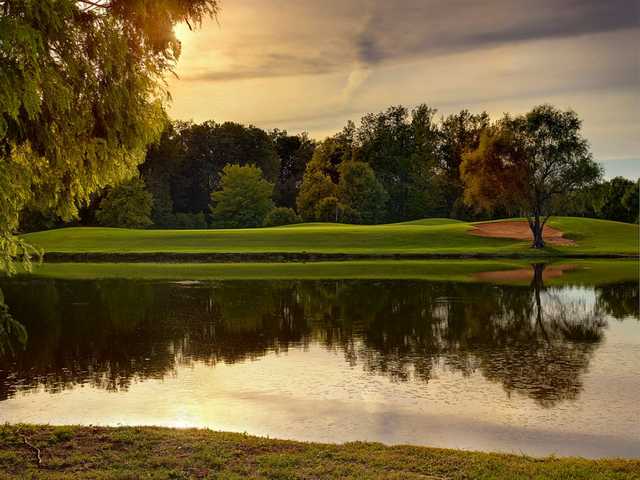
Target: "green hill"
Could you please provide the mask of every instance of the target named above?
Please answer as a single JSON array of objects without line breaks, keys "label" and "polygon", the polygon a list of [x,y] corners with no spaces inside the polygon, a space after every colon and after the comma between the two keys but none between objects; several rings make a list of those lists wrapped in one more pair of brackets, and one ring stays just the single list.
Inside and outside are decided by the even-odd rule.
[{"label": "green hill", "polygon": [[26,241],[49,252],[70,253],[271,253],[278,252],[299,253],[388,254],[447,254],[451,255],[482,254],[560,255],[573,254],[595,255],[610,254],[638,255],[639,225],[584,218],[558,217],[550,220],[550,225],[564,232],[565,237],[575,240],[576,244],[569,246],[550,246],[542,251],[530,250],[528,241],[479,237],[469,233],[474,224],[443,219],[430,219],[407,223],[371,226],[311,223],[287,227],[217,230],[139,230],[85,227],[51,230],[23,235]]}]

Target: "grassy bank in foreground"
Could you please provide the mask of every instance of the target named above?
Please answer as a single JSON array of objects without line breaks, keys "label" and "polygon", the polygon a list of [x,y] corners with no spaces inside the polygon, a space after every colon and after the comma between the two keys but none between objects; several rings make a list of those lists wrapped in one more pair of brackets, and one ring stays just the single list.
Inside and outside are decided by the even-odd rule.
[{"label": "grassy bank in foreground", "polygon": [[[474,282],[484,280],[480,274],[487,272],[506,272],[531,268],[531,263],[523,260],[471,260],[377,261],[323,262],[307,263],[232,263],[228,264],[182,263],[177,264],[159,263],[53,263],[34,266],[31,276],[72,280],[114,279],[171,281],[186,280],[202,281],[215,280],[284,280],[387,279]],[[554,267],[563,267],[561,275],[546,279],[544,284],[575,284],[590,285],[639,280],[640,264],[637,260],[559,260],[548,265],[550,273]],[[517,282],[512,279],[501,282],[499,277],[492,280],[499,283],[529,283],[526,278]]]},{"label": "grassy bank in foreground", "polygon": [[544,255],[580,255],[617,254],[638,255],[639,225],[583,218],[558,217],[551,220],[549,225],[564,232],[566,237],[575,240],[576,244],[569,246],[551,246],[541,251],[532,250],[528,241],[479,237],[469,233],[474,224],[451,220],[433,219],[397,224],[365,226],[334,224],[304,224],[285,227],[229,230],[137,230],[102,228],[69,228],[25,234],[23,239],[49,252],[68,253],[296,253],[389,254],[442,254],[455,255],[486,254],[501,255],[512,254],[537,256]]},{"label": "grassy bank in foreground", "polygon": [[[3,478],[78,479],[82,478],[113,479],[149,478],[168,479],[214,478],[225,479],[427,479],[640,479],[640,460],[590,460],[570,458],[535,459],[525,456],[483,453],[407,446],[388,447],[380,444],[356,443],[337,445],[291,442],[203,430],[179,430],[155,428],[127,428],[12,426],[0,426],[0,474]],[[42,461],[38,467],[37,448]]]}]

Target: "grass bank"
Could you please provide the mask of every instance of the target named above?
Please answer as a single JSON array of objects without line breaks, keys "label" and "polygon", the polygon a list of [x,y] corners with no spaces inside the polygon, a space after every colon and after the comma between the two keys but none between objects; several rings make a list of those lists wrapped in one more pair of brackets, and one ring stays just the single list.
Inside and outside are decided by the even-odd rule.
[{"label": "grass bank", "polygon": [[566,237],[575,240],[576,244],[569,246],[551,246],[539,251],[530,249],[528,241],[480,237],[470,234],[473,224],[454,220],[430,219],[399,224],[364,226],[333,224],[305,224],[272,228],[213,230],[136,230],[105,228],[68,228],[32,233],[23,236],[26,241],[43,249],[50,254],[86,254],[81,259],[91,261],[91,254],[101,254],[100,261],[109,261],[105,254],[142,254],[141,261],[159,261],[161,254],[197,254],[247,254],[262,255],[266,258],[280,254],[302,255],[298,260],[315,254],[364,255],[432,255],[465,256],[471,255],[540,257],[557,256],[638,255],[639,229],[637,225],[583,218],[559,217],[550,221],[551,226],[564,232]]},{"label": "grass bank", "polygon": [[[246,263],[214,264],[198,263],[46,263],[34,266],[31,276],[75,280],[114,279],[173,281],[184,280],[204,281],[215,280],[313,280],[358,279],[376,280],[382,279],[475,282],[484,281],[480,274],[488,272],[507,272],[517,270],[531,270],[531,263],[523,260],[496,260],[361,261],[302,263]],[[640,273],[640,263],[636,260],[571,260],[558,260],[549,264],[549,271],[555,267],[563,267],[561,275],[545,279],[545,285],[593,285],[638,280]],[[516,280],[512,278],[501,280],[498,275],[490,281],[497,283],[528,283],[527,279]]]},{"label": "grass bank", "polygon": [[574,458],[551,458],[539,459],[524,456],[473,452],[406,446],[389,447],[370,443],[353,443],[333,445],[275,440],[230,433],[222,433],[203,430],[179,430],[147,427],[138,428],[61,427],[39,426],[0,426],[0,477],[10,479],[85,479],[122,479],[145,478],[170,479],[388,479],[564,479],[640,479],[640,460],[589,460]]}]

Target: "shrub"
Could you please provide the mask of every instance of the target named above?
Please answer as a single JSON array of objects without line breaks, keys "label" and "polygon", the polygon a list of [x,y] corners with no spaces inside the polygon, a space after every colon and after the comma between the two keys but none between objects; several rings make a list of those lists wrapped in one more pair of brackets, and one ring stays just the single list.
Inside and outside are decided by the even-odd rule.
[{"label": "shrub", "polygon": [[267,227],[295,224],[302,221],[300,217],[293,209],[285,207],[277,207],[272,210],[266,217],[264,222],[264,226]]},{"label": "shrub", "polygon": [[180,212],[172,215],[172,221],[171,228],[180,229],[207,229],[208,227],[206,217],[204,212],[192,213],[184,213]]},{"label": "shrub", "polygon": [[338,222],[342,220],[344,207],[334,195],[320,199],[316,206],[315,217],[318,221],[327,222]]}]

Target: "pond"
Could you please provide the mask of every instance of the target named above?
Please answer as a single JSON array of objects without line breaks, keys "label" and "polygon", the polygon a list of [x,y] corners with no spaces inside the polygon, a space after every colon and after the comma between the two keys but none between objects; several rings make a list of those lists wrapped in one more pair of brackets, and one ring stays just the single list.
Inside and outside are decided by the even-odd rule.
[{"label": "pond", "polygon": [[544,284],[544,280],[507,284],[488,274],[482,281],[368,280],[234,280],[230,281],[104,280],[70,280],[21,276],[0,281],[0,285],[13,317],[27,327],[28,341],[0,358],[0,422],[200,427],[290,439],[339,443],[360,440],[530,454],[634,457],[640,452],[640,334],[638,280],[600,284]]}]

